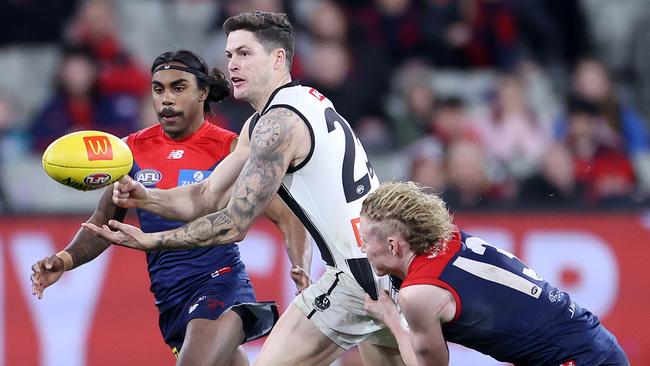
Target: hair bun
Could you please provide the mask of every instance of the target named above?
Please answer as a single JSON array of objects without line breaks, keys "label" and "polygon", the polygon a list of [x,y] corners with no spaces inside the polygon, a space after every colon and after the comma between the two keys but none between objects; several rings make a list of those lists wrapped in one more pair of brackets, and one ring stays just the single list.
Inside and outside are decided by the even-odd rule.
[{"label": "hair bun", "polygon": [[208,81],[209,91],[208,96],[205,102],[219,102],[221,101],[230,95],[230,82],[225,76],[223,72],[217,68],[212,68],[208,77]]}]

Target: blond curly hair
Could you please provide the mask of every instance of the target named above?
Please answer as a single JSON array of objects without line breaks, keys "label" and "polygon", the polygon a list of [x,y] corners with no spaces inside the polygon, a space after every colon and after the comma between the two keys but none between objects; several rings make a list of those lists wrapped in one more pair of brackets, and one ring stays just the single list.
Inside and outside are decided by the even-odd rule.
[{"label": "blond curly hair", "polygon": [[416,254],[421,254],[425,253],[436,254],[445,250],[446,244],[456,229],[452,216],[447,209],[444,201],[436,195],[426,193],[424,188],[413,182],[390,182],[384,183],[374,192],[367,197],[362,205],[361,215],[379,225],[373,225],[373,233],[383,238],[393,233],[399,233],[404,240],[408,242],[411,250]]}]

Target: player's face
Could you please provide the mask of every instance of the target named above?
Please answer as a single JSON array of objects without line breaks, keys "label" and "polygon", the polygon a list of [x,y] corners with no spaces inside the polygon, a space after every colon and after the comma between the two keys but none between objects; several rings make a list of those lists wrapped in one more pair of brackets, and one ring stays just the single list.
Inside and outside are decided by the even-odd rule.
[{"label": "player's face", "polygon": [[386,238],[381,238],[376,235],[372,229],[374,225],[381,225],[368,220],[367,218],[361,217],[360,223],[361,251],[365,253],[375,272],[379,276],[395,272],[391,269],[395,264],[395,259],[391,252],[390,245]]},{"label": "player's face", "polygon": [[[202,111],[203,105],[201,102],[203,95],[202,91],[197,86],[195,75],[179,70],[170,69],[159,71],[152,75],[152,88],[153,104],[155,112],[162,127],[166,134],[173,138],[180,138],[188,135],[194,131],[190,128]],[[172,65],[186,66],[179,63],[173,62]]]},{"label": "player's face", "polygon": [[229,60],[228,67],[231,82],[233,86],[233,95],[236,99],[255,103],[257,99],[262,98],[265,90],[268,86],[273,72],[274,57],[264,49],[263,45],[260,43],[252,32],[245,30],[237,30],[229,33],[225,50],[226,56]]}]

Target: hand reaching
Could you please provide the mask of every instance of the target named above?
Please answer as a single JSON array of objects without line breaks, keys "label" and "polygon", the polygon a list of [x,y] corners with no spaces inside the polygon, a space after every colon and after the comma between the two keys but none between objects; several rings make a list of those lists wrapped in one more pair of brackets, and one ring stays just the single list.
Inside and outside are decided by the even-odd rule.
[{"label": "hand reaching", "polygon": [[386,324],[387,320],[396,316],[399,320],[399,313],[396,305],[392,298],[386,290],[383,290],[379,295],[378,301],[373,300],[369,295],[366,295],[366,298],[364,302],[364,307],[368,314],[377,320],[382,322],[382,323]]},{"label": "hand reaching", "polygon": [[36,296],[39,300],[43,297],[43,293],[46,288],[57,282],[64,272],[64,263],[62,259],[55,255],[52,255],[39,261],[32,265],[32,273],[30,277],[32,284],[32,294]]},{"label": "hand reaching", "polygon": [[[158,243],[152,234],[143,233],[140,229],[131,225],[125,224],[115,220],[109,220],[109,226],[105,225],[101,228],[91,223],[81,223],[82,227],[86,228],[94,233],[98,236],[114,244],[143,251],[150,251],[158,248]],[[117,230],[115,231],[111,230],[111,228]]]},{"label": "hand reaching", "polygon": [[296,285],[296,289],[295,295],[299,294],[305,289],[311,285],[310,275],[301,267],[295,264],[290,271],[290,275],[292,279]]},{"label": "hand reaching", "polygon": [[113,190],[113,201],[117,206],[125,208],[136,208],[141,207],[141,202],[145,200],[148,196],[147,189],[140,183],[134,180],[129,176],[124,176],[118,181],[114,183]]}]

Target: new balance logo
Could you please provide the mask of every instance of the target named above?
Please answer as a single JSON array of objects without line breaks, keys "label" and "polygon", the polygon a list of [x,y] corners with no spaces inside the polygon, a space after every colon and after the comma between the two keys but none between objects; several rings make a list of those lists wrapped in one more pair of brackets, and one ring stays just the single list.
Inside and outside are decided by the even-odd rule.
[{"label": "new balance logo", "polygon": [[171,150],[167,158],[168,160],[171,159],[175,160],[183,158],[184,150],[178,149],[180,150]]}]

